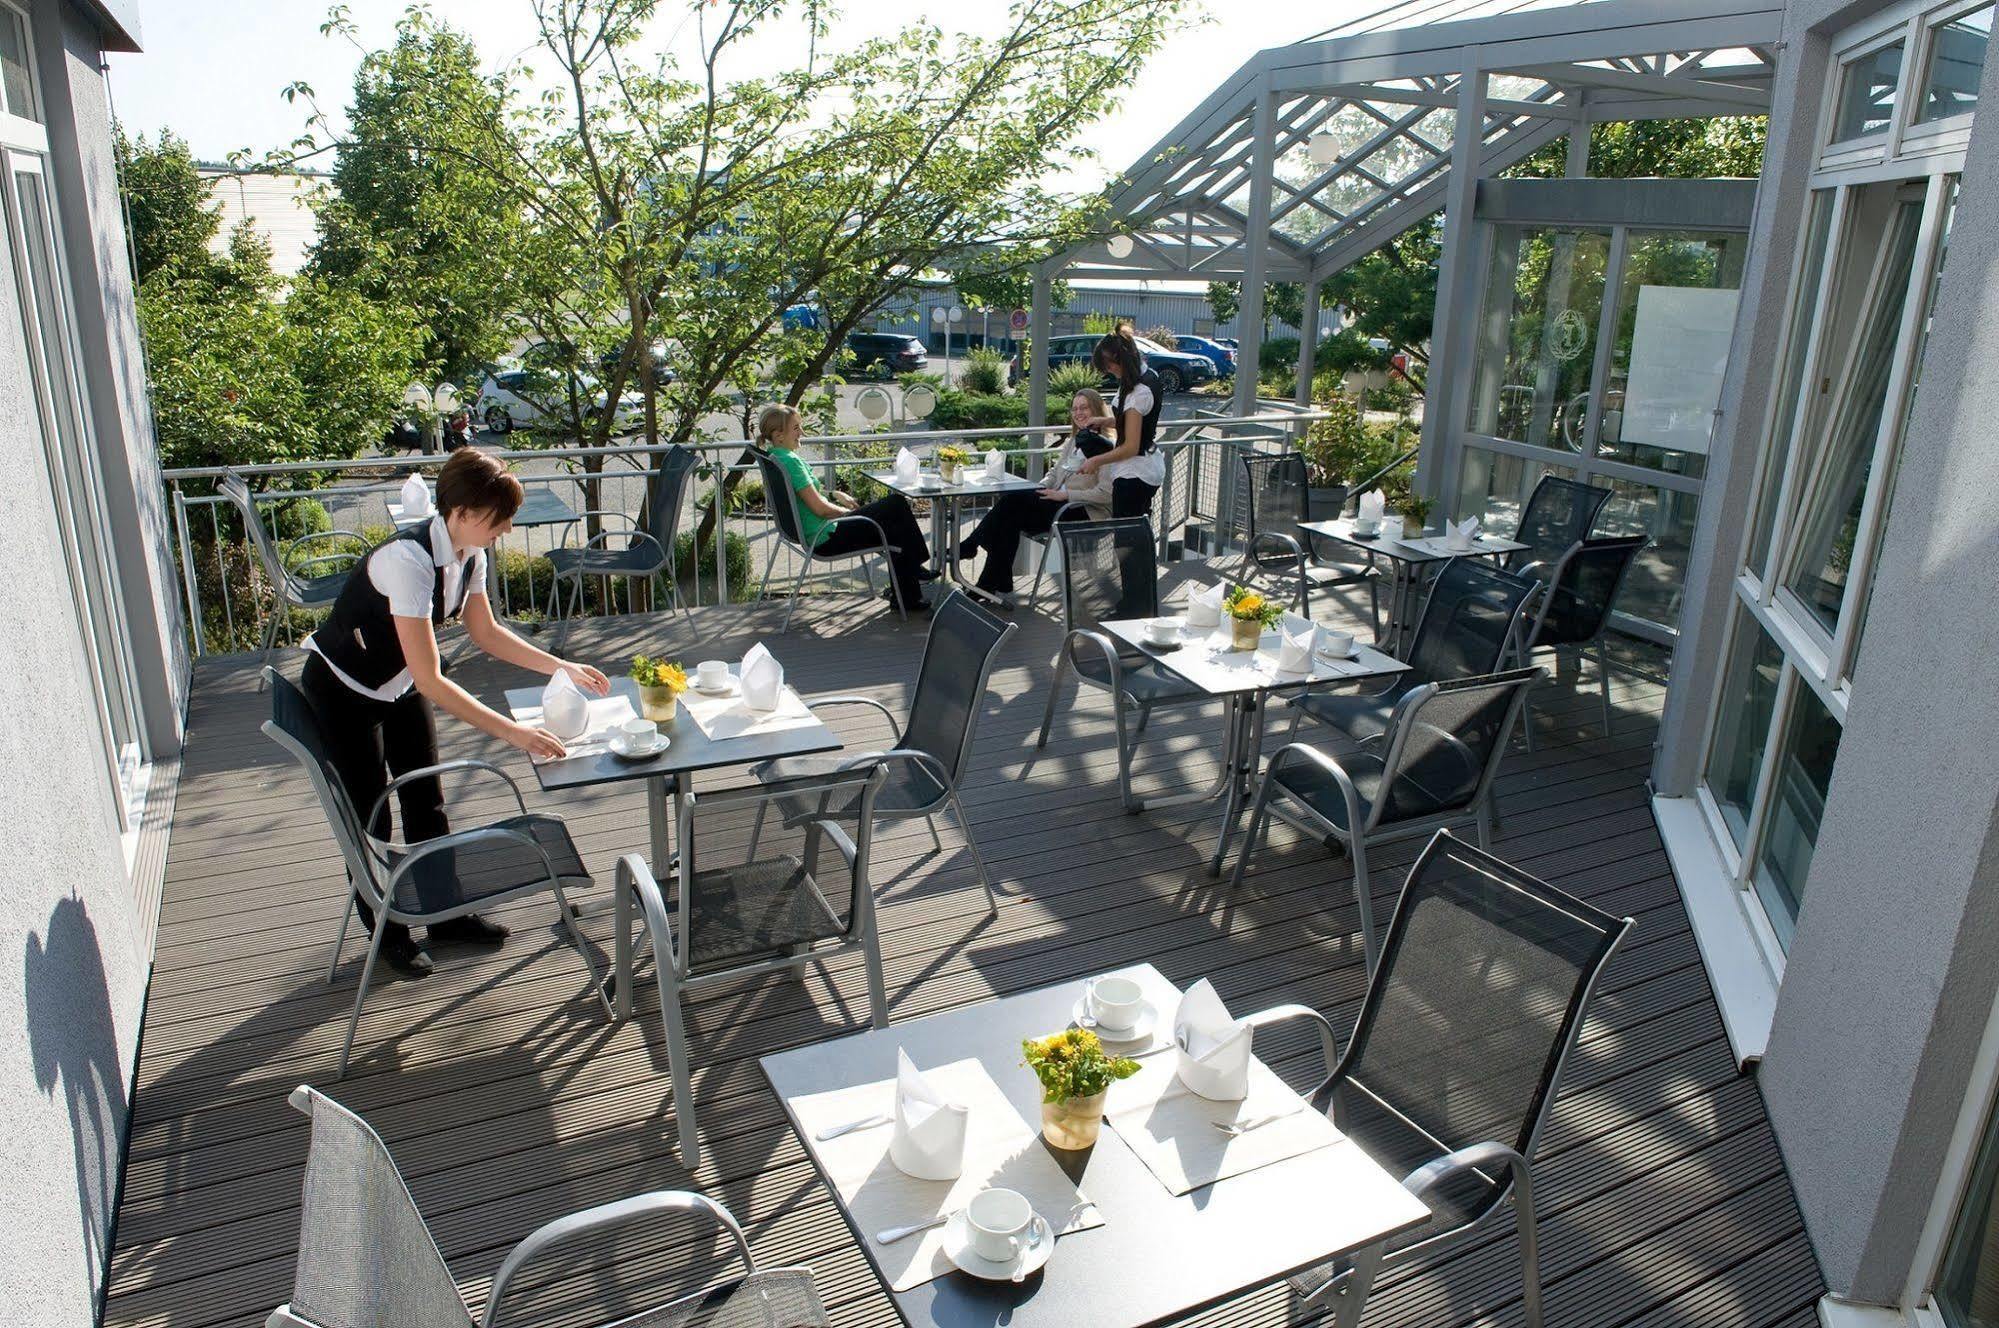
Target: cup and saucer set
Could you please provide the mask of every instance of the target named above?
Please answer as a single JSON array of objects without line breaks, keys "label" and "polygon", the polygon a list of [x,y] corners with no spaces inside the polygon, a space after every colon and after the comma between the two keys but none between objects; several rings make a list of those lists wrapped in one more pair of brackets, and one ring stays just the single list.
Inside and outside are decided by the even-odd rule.
[{"label": "cup and saucer set", "polygon": [[1116,976],[1092,979],[1072,1009],[1072,1018],[1076,1025],[1096,1033],[1102,1042],[1116,1046],[1148,1040],[1158,1025],[1158,1009],[1144,998],[1142,989],[1134,979]]},{"label": "cup and saucer set", "polygon": [[641,718],[633,718],[621,722],[610,736],[608,744],[613,755],[629,761],[643,761],[658,756],[671,745],[669,737],[660,732],[653,721]]},{"label": "cup and saucer set", "polygon": [[985,1280],[1019,1282],[1042,1268],[1051,1258],[1057,1240],[1051,1223],[1035,1211],[1026,1197],[1011,1189],[991,1188],[979,1191],[963,1209],[953,1215],[945,1225],[942,1243],[944,1253],[958,1269]]},{"label": "cup and saucer set", "polygon": [[730,673],[728,663],[722,660],[704,660],[697,664],[690,683],[694,690],[706,696],[724,696],[733,694],[740,689],[736,678]]}]

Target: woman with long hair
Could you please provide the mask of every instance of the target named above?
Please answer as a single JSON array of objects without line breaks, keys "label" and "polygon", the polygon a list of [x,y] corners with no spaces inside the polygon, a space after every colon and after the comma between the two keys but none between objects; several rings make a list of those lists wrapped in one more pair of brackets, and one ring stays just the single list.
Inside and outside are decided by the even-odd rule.
[{"label": "woman with long hair", "polygon": [[1113,487],[1102,477],[1082,473],[1084,461],[1111,452],[1115,444],[1095,427],[1110,414],[1104,399],[1096,389],[1084,389],[1073,395],[1070,406],[1071,433],[1066,437],[1054,467],[1037,490],[1004,492],[960,546],[961,562],[982,549],[986,556],[975,583],[978,589],[996,597],[1014,591],[1013,565],[1021,540],[1027,534],[1048,534],[1065,503],[1083,503],[1084,511],[1071,513],[1071,519],[1103,519],[1113,513]]},{"label": "woman with long hair", "polygon": [[924,611],[930,607],[921,593],[921,581],[935,579],[936,573],[925,566],[931,555],[923,531],[906,497],[892,493],[867,504],[857,504],[852,496],[836,490],[829,496],[820,490],[812,470],[794,450],[802,435],[802,415],[795,407],[780,403],[765,404],[757,416],[758,445],[775,459],[790,478],[797,500],[797,518],[801,536],[821,554],[840,554],[875,545],[876,531],[863,521],[840,522],[841,517],[858,516],[870,518],[896,552],[891,557],[895,583],[884,596],[894,603],[899,598],[903,608]]},{"label": "woman with long hair", "polygon": [[1156,433],[1165,391],[1157,374],[1145,366],[1130,324],[1121,324],[1117,330],[1102,337],[1092,352],[1092,367],[1116,380],[1117,390],[1108,416],[1096,423],[1112,432],[1116,445],[1103,455],[1083,461],[1078,473],[1085,478],[1101,476],[1112,485],[1112,514],[1117,517],[1149,516],[1153,500],[1165,480],[1164,456],[1156,448]]}]

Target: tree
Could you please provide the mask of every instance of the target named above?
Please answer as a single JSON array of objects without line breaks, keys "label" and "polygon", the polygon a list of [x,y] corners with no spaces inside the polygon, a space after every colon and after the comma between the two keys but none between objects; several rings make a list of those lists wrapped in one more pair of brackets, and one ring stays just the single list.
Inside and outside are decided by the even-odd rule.
[{"label": "tree", "polygon": [[[1265,286],[1265,325],[1272,319],[1298,328],[1303,319],[1303,286],[1294,282],[1271,282]],[[1210,282],[1207,291],[1207,301],[1217,320],[1224,323],[1235,318],[1240,310],[1240,282]]]},{"label": "tree", "polygon": [[[969,263],[953,272],[952,280],[955,293],[968,308],[1006,310],[1031,308],[1033,282],[1031,262],[1021,262],[995,267],[991,257]],[[1074,299],[1074,291],[1068,282],[1057,279],[1050,285],[1051,309],[1066,309]]]},{"label": "tree", "polygon": [[142,282],[158,272],[169,270],[191,276],[206,273],[216,261],[209,247],[220,226],[220,214],[210,203],[208,185],[200,176],[185,141],[165,130],[150,144],[143,135],[129,140],[120,126],[114,134],[114,149],[133,253],[136,280]]}]

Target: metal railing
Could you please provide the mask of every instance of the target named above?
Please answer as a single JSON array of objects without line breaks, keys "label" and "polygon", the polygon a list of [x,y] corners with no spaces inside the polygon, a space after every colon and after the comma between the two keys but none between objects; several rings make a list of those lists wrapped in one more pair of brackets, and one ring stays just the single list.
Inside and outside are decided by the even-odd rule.
[{"label": "metal railing", "polygon": [[[394,531],[387,507],[408,475],[440,468],[443,455],[422,454],[178,469],[162,472],[173,523],[175,561],[195,654],[245,648],[259,638],[274,604],[264,569],[215,482],[232,472],[246,480],[278,546],[325,529],[350,533],[356,554]],[[1284,446],[1324,414],[1288,412],[1242,416],[1201,414],[1159,423],[1158,444],[1166,459],[1167,480],[1155,502],[1161,560],[1191,521],[1202,521],[1215,531],[1229,511],[1233,449]],[[616,445],[498,450],[524,484],[567,493],[567,509],[644,513],[652,458],[668,446]],[[799,452],[832,489],[842,468],[886,469],[899,446],[925,453],[943,443],[1011,443],[1010,454],[1024,457],[1029,478],[1040,478],[1064,425],[817,436],[801,441]],[[719,505],[705,553],[712,565],[692,564],[690,592],[698,602],[726,604],[754,594],[762,545],[776,537],[766,513],[737,509],[738,498]],[[554,589],[553,570],[536,555],[570,542],[581,517],[520,526],[491,550],[489,590],[501,615],[532,619],[540,613],[541,591]],[[689,443],[703,458],[682,514],[682,540],[709,511],[726,474],[740,474],[755,481],[755,464],[740,462],[746,439]]]}]

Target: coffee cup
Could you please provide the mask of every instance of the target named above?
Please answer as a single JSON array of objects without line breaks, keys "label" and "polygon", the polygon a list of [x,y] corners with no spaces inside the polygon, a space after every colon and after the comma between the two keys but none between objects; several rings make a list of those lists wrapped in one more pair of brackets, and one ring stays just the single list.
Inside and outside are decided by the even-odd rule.
[{"label": "coffee cup", "polygon": [[1351,632],[1320,628],[1320,649],[1322,653],[1344,659],[1353,653],[1354,637]]},{"label": "coffee cup", "polygon": [[1034,1223],[1034,1211],[1028,1200],[1016,1191],[1003,1188],[988,1188],[974,1196],[965,1210],[973,1248],[982,1258],[995,1263],[1008,1264],[1015,1261],[1026,1244]]},{"label": "coffee cup", "polygon": [[730,676],[728,662],[721,660],[703,660],[696,665],[696,684],[705,690],[717,690],[727,685]]},{"label": "coffee cup", "polygon": [[1113,976],[1097,980],[1091,987],[1088,1004],[1091,1016],[1105,1029],[1119,1031],[1131,1028],[1141,1016],[1144,1002],[1142,989],[1137,982],[1129,978]]},{"label": "coffee cup", "polygon": [[1381,523],[1379,518],[1367,517],[1356,517],[1353,522],[1353,529],[1356,534],[1366,536],[1373,536],[1379,532]]},{"label": "coffee cup", "polygon": [[619,726],[619,732],[627,744],[635,748],[643,749],[652,746],[659,736],[657,727],[653,721],[640,718],[624,720]]},{"label": "coffee cup", "polygon": [[1179,633],[1179,621],[1174,618],[1156,618],[1147,620],[1144,628],[1146,639],[1154,644],[1163,645],[1171,644],[1177,641]]}]

